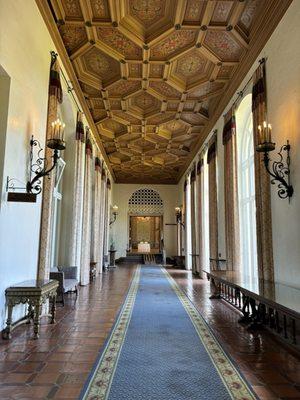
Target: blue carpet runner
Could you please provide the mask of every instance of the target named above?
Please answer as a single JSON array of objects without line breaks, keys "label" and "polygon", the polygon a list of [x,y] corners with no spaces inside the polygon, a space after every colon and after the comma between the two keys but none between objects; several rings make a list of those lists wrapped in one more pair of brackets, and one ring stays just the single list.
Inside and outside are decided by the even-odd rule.
[{"label": "blue carpet runner", "polygon": [[256,398],[240,374],[226,355],[200,314],[164,268],[152,266],[144,266],[137,269],[124,304],[112,331],[82,391],[80,398],[91,400],[188,400],[204,399],[215,400],[227,400],[232,399],[247,400]]}]

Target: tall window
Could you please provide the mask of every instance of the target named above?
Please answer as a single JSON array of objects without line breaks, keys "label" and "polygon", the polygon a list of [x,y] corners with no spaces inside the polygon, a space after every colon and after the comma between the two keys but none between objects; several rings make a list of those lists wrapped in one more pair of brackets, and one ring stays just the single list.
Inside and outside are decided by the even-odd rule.
[{"label": "tall window", "polygon": [[190,174],[187,179],[186,196],[186,221],[185,225],[186,233],[186,249],[185,253],[186,263],[186,269],[190,270],[192,267],[192,260],[191,256],[192,250],[192,246],[191,239],[192,241],[191,224],[191,187]]},{"label": "tall window", "polygon": [[208,174],[207,151],[204,158],[202,185],[203,185],[202,198],[203,213],[202,230],[204,237],[204,246],[203,263],[203,267],[209,269],[210,267],[210,258],[209,235],[209,193]]},{"label": "tall window", "polygon": [[240,222],[241,263],[242,271],[248,276],[252,278],[257,278],[258,274],[257,267],[257,254],[256,231],[256,216],[254,166],[253,124],[252,119],[251,102],[252,98],[251,93],[244,98],[239,107],[236,114],[237,134],[238,166],[238,184],[239,200]]}]

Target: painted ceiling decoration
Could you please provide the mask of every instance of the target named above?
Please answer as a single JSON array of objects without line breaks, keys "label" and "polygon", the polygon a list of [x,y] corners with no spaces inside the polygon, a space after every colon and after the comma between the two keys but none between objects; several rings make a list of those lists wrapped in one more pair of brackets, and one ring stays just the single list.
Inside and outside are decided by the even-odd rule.
[{"label": "painted ceiling decoration", "polygon": [[231,83],[236,77],[239,66],[251,51],[265,24],[262,19],[271,13],[271,7],[280,0],[85,0],[36,0],[41,9],[48,7],[48,24],[51,28],[55,43],[59,49],[62,43],[76,81],[76,87],[84,101],[99,139],[106,154],[116,182],[129,183],[176,183],[206,136],[215,114]]}]

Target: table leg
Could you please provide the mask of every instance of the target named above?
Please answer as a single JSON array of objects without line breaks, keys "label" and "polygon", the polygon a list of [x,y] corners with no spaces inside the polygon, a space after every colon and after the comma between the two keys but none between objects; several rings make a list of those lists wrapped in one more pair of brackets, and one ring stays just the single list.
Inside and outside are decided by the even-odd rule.
[{"label": "table leg", "polygon": [[39,303],[36,303],[34,309],[34,338],[37,339],[39,338],[40,322],[40,318],[41,306],[43,306]]},{"label": "table leg", "polygon": [[56,295],[52,297],[51,313],[52,317],[51,320],[51,324],[53,324],[57,321],[55,321],[56,311]]},{"label": "table leg", "polygon": [[31,320],[32,318],[33,320],[34,314],[33,308],[31,303],[29,303],[28,307],[27,318],[28,316],[27,323],[28,324],[30,324]]},{"label": "table leg", "polygon": [[6,324],[7,324],[5,329],[3,333],[3,339],[11,339],[11,332],[12,316],[13,306],[10,304],[8,304],[8,312]]}]

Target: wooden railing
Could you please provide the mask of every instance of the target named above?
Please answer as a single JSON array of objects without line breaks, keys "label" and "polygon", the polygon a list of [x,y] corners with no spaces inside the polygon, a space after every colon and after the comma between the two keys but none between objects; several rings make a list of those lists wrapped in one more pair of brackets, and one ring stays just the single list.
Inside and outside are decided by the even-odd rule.
[{"label": "wooden railing", "polygon": [[[241,317],[238,322],[247,324],[247,329],[252,330],[261,329],[265,327],[300,351],[300,305],[297,301],[300,296],[300,289],[290,287],[285,285],[266,282],[259,282],[257,279],[257,285],[242,279],[238,279],[234,272],[230,271],[204,271],[211,283],[211,288],[212,292],[211,299],[223,299],[242,313]],[[288,291],[294,290],[295,304],[292,309],[285,304],[276,298],[276,290],[280,285]]]}]

